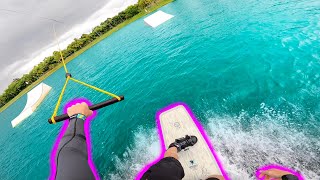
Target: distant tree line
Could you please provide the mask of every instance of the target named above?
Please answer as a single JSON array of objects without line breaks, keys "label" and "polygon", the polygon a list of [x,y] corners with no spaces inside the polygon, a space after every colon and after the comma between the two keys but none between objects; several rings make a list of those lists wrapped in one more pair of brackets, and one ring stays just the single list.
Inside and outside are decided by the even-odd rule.
[{"label": "distant tree line", "polygon": [[[73,54],[99,37],[105,33],[109,31],[121,23],[132,18],[134,16],[154,5],[164,0],[139,0],[137,4],[132,5],[128,7],[123,11],[119,13],[115,16],[113,18],[109,18],[103,22],[98,26],[94,28],[90,34],[84,34],[79,38],[75,38],[73,42],[68,45],[66,49],[62,50],[62,54],[65,59]],[[40,78],[44,74],[60,64],[62,60],[59,52],[55,51],[52,56],[47,57],[40,63],[31,70],[28,74],[24,74],[21,78],[17,78],[11,83],[0,97],[0,107],[4,106],[8,102],[16,96],[23,90],[31,84]]]}]

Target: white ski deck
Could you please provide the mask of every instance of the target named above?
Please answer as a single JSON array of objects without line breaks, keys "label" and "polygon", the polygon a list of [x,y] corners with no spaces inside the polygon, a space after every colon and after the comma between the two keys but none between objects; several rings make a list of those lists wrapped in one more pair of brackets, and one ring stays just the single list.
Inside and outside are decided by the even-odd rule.
[{"label": "white ski deck", "polygon": [[185,172],[185,176],[184,179],[189,180],[201,179],[205,179],[212,175],[222,175],[218,165],[207,144],[204,138],[201,134],[199,130],[187,111],[182,104],[160,114],[160,123],[166,148],[173,142],[177,139],[185,136],[186,135],[194,135],[198,138],[198,142],[193,146],[184,151],[178,152],[179,160],[183,167]]}]

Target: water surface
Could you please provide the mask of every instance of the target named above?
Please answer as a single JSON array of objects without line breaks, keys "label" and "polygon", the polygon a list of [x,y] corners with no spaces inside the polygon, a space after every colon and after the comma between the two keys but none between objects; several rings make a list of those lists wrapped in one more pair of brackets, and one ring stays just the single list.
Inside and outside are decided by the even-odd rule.
[{"label": "water surface", "polygon": [[[179,101],[187,103],[204,126],[227,171],[232,179],[253,179],[254,170],[259,166],[271,163],[282,164],[302,172],[306,179],[316,180],[320,179],[320,130],[320,96],[320,73],[320,0],[298,0],[270,1],[246,0],[236,2],[231,0],[178,0],[160,9],[176,17],[155,29],[145,26],[142,18],[122,29],[93,47],[68,64],[68,68],[74,77],[121,95],[125,95],[127,100],[99,111],[97,117],[92,123],[91,129],[93,144],[93,158],[101,176],[105,179],[132,179],[143,166],[158,155],[160,147],[155,127],[155,113],[164,106]],[[11,128],[10,121],[20,113],[26,102],[26,95],[0,115],[0,175],[1,179],[46,179],[49,174],[49,155],[55,138],[61,125],[49,125],[46,120],[51,115],[64,81],[62,68],[43,82],[54,87],[36,112],[15,129]],[[73,98],[85,97],[94,102],[99,102],[109,97],[70,82],[63,103]]]}]

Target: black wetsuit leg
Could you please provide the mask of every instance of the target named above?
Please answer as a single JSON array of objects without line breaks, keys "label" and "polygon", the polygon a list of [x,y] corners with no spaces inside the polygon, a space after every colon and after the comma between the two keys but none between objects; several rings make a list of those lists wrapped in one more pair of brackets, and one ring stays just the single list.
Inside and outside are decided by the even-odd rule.
[{"label": "black wetsuit leg", "polygon": [[95,179],[93,174],[88,164],[88,155],[87,151],[86,138],[84,132],[84,122],[82,119],[78,119],[75,117],[69,120],[70,121],[69,125],[63,137],[60,142],[56,157],[57,171],[55,177],[56,180],[91,180]]},{"label": "black wetsuit leg", "polygon": [[141,179],[142,180],[181,180],[184,176],[184,171],[182,166],[179,161],[172,157],[167,157],[161,160],[157,163],[149,168],[144,174]]},{"label": "black wetsuit leg", "polygon": [[287,174],[289,175],[285,175],[280,178],[283,180],[298,180],[298,177],[295,176],[291,174]]}]

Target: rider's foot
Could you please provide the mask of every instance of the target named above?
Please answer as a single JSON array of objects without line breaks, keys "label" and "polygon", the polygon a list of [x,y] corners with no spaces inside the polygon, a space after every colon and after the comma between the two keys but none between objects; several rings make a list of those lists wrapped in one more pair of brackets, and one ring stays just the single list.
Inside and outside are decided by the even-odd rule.
[{"label": "rider's foot", "polygon": [[176,147],[178,151],[179,152],[184,149],[190,146],[192,146],[197,143],[197,137],[195,136],[190,136],[186,135],[186,136],[175,140],[175,142],[170,144],[169,147],[169,148],[174,147]]}]

